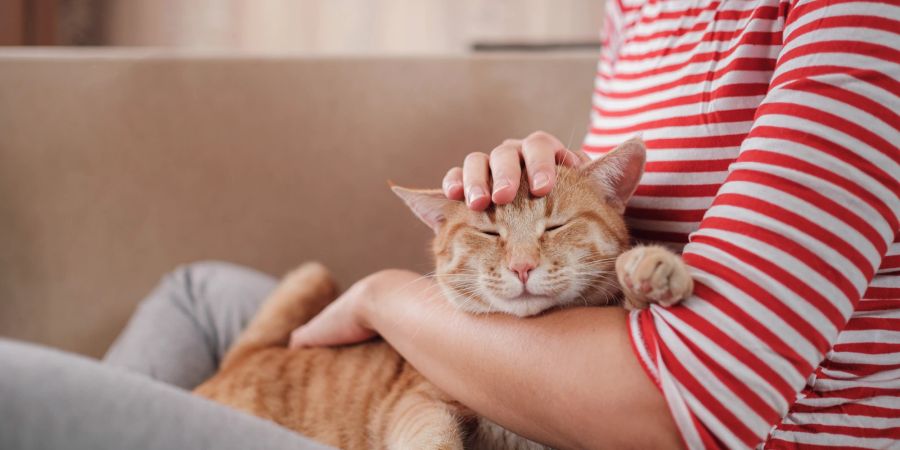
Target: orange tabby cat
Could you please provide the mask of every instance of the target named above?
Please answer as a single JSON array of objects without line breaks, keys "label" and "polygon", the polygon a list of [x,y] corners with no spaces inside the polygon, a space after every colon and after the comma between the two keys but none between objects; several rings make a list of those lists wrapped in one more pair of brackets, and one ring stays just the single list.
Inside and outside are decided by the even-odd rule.
[{"label": "orange tabby cat", "polygon": [[[436,264],[435,279],[448,299],[463,310],[474,313],[499,312],[525,317],[568,305],[604,305],[617,302],[621,292],[613,271],[617,265],[627,307],[643,307],[652,302],[674,302],[690,293],[690,281],[678,257],[658,247],[639,247],[626,252],[629,238],[622,216],[626,200],[633,194],[643,170],[645,151],[641,141],[632,139],[601,159],[579,169],[559,168],[558,184],[550,195],[540,198],[531,197],[524,182],[513,203],[478,212],[469,211],[463,203],[447,200],[440,191],[393,188],[420,219],[436,231],[432,247]],[[434,387],[386,343],[379,341],[338,348],[286,349],[290,332],[322,310],[338,293],[326,268],[311,262],[290,273],[265,303],[224,359],[216,375],[196,389],[195,393],[271,420],[321,442],[345,449],[541,449],[545,448],[475,416]]]}]

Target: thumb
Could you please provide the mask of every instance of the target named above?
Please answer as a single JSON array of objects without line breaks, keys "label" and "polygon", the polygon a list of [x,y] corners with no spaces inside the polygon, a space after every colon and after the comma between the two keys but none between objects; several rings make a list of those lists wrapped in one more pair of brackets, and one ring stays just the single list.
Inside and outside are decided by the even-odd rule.
[{"label": "thumb", "polygon": [[306,335],[309,333],[305,330],[306,326],[305,325],[297,328],[291,332],[288,347],[291,348],[296,348],[303,347],[308,340]]}]

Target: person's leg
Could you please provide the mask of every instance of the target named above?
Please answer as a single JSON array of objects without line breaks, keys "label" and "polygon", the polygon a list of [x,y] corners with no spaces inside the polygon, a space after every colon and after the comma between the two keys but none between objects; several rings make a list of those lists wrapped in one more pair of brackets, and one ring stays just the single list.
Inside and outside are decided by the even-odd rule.
[{"label": "person's leg", "polygon": [[306,450],[318,450],[327,448],[275,424],[212,402],[166,384],[82,357],[30,344],[0,339],[0,360],[4,361],[0,376],[0,402],[4,416],[0,423],[0,449],[38,449],[104,450],[109,449],[214,449],[221,450],[286,448]]},{"label": "person's leg", "polygon": [[129,323],[104,357],[105,363],[145,374],[155,379],[186,389],[192,389],[207,379],[215,372],[222,357],[254,314],[264,299],[277,286],[277,280],[254,270],[222,262],[202,262],[182,266],[166,276],[149,296],[142,301]]}]

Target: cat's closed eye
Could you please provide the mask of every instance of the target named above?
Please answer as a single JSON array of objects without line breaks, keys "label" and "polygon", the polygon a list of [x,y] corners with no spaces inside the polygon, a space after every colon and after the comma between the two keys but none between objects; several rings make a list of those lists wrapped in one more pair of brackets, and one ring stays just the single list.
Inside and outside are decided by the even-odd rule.
[{"label": "cat's closed eye", "polygon": [[545,227],[544,232],[550,232],[561,228],[569,224],[566,222],[555,225]]},{"label": "cat's closed eye", "polygon": [[499,232],[495,230],[486,230],[478,229],[477,231],[481,234],[492,237],[499,237]]}]

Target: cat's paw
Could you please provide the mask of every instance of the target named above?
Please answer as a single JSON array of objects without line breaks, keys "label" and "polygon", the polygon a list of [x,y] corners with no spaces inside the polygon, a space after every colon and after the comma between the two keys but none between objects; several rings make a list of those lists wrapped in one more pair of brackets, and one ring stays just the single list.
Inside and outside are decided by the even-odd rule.
[{"label": "cat's paw", "polygon": [[686,298],[693,292],[693,282],[684,263],[679,256],[662,247],[648,246],[639,246],[623,253],[616,259],[616,270],[618,279],[623,291],[625,308],[630,310],[646,308],[650,303],[657,303],[664,306],[671,306]]}]

